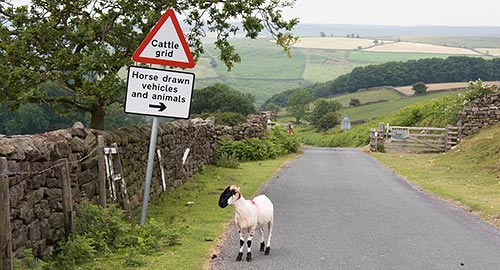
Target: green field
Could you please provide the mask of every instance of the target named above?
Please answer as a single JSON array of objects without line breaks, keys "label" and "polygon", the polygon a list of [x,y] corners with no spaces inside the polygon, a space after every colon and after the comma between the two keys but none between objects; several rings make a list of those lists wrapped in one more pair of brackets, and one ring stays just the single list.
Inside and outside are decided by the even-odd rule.
[{"label": "green field", "polygon": [[380,89],[365,91],[360,91],[355,93],[347,94],[331,98],[329,100],[335,100],[341,103],[343,107],[349,107],[349,102],[353,99],[358,99],[362,104],[378,102],[389,101],[394,101],[399,100],[406,97],[406,96],[392,89],[386,88],[380,88]]},{"label": "green field", "polygon": [[[224,83],[239,91],[250,93],[255,96],[257,105],[261,104],[273,95],[284,91],[308,86],[318,82],[323,82],[332,80],[341,75],[349,72],[356,67],[384,63],[390,61],[404,61],[435,57],[440,58],[445,58],[451,55],[445,54],[373,52],[354,50],[292,48],[292,57],[289,58],[281,48],[267,38],[253,40],[242,38],[231,39],[241,57],[241,62],[234,65],[232,71],[228,72],[226,67],[218,58],[218,53],[213,44],[205,44],[205,51],[193,71],[196,75],[195,88],[202,88],[216,83]],[[450,38],[453,44],[462,42],[467,45],[457,45],[455,46],[482,45],[481,47],[488,47],[495,43],[495,39],[475,40],[471,38]],[[448,37],[433,37],[426,39],[429,43],[439,43]]]},{"label": "green field", "polygon": [[324,82],[332,79],[349,72],[356,67],[366,65],[366,63],[358,63],[348,60],[350,51],[340,50],[312,49],[298,48],[294,48],[293,51],[298,51],[305,55],[306,59],[306,66],[303,74],[303,78],[308,81],[315,82]]},{"label": "green field", "polygon": [[[347,115],[351,121],[365,120],[369,120],[385,115],[389,114],[405,107],[416,103],[428,101],[438,97],[458,93],[458,91],[449,92],[446,91],[442,92],[431,93],[426,95],[414,97],[410,97],[406,98],[402,97],[401,99],[361,106],[346,108],[340,110],[340,115]],[[357,93],[363,95],[364,92]]]}]

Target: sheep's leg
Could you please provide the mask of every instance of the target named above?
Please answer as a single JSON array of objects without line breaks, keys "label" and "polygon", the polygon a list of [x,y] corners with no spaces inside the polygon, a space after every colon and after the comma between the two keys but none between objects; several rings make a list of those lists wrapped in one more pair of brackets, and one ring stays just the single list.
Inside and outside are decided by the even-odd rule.
[{"label": "sheep's leg", "polygon": [[268,224],[268,235],[267,246],[266,246],[264,255],[269,255],[270,251],[270,246],[272,234],[273,221],[270,221]]},{"label": "sheep's leg", "polygon": [[240,261],[242,260],[243,252],[243,247],[245,242],[244,239],[244,235],[242,231],[240,230],[239,229],[240,242],[240,246],[238,255],[236,259],[236,261]]},{"label": "sheep's leg", "polygon": [[261,239],[260,244],[260,252],[264,252],[265,246],[264,230],[263,228],[260,228]]},{"label": "sheep's leg", "polygon": [[247,240],[247,247],[248,245],[247,252],[247,256],[246,258],[247,262],[251,262],[252,260],[251,248],[253,235],[255,232],[256,231],[251,231]]}]

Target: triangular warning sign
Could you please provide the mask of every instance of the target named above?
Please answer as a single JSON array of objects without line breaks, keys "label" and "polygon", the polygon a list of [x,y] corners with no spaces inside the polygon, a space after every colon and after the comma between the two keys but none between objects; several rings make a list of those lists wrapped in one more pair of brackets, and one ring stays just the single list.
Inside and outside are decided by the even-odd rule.
[{"label": "triangular warning sign", "polygon": [[169,8],[163,15],[134,53],[132,57],[133,61],[142,63],[155,64],[166,66],[189,68],[193,68],[195,64],[188,45],[173,10]]}]

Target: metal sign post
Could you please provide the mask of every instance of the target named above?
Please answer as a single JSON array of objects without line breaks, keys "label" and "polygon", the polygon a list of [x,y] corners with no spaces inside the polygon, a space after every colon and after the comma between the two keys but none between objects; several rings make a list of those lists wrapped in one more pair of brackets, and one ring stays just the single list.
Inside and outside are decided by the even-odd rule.
[{"label": "metal sign post", "polygon": [[158,117],[153,117],[152,127],[150,141],[148,156],[145,185],[143,197],[143,201],[141,215],[140,224],[143,225],[145,224],[149,198],[153,167],[155,150],[156,146],[157,136],[158,124],[159,120]]}]

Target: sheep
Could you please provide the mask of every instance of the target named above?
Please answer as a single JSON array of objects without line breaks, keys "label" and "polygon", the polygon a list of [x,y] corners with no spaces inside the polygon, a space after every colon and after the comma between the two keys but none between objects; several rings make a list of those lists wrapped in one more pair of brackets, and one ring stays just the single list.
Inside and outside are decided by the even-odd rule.
[{"label": "sheep", "polygon": [[[226,188],[219,197],[219,205],[222,209],[231,204],[235,209],[235,222],[239,229],[240,243],[239,252],[236,261],[242,261],[245,234],[249,234],[247,241],[247,254],[246,259],[248,263],[252,260],[251,248],[252,242],[252,238],[256,229],[259,229],[261,234],[260,252],[264,251],[264,255],[269,255],[270,251],[270,245],[272,233],[274,208],[272,203],[267,196],[263,195],[258,196],[250,200],[246,200],[242,195],[239,187],[233,185]],[[267,223],[268,233],[267,244],[264,243],[264,227]]]}]

